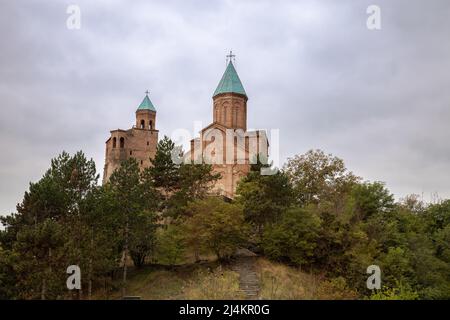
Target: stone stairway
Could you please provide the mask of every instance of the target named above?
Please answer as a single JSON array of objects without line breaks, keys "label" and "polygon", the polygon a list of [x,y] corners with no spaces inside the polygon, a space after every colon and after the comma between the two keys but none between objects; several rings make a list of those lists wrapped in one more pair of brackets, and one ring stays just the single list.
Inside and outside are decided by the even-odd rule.
[{"label": "stone stairway", "polygon": [[259,277],[256,271],[255,265],[257,257],[254,253],[246,249],[239,249],[236,253],[232,266],[232,270],[239,273],[240,290],[244,293],[247,299],[257,299],[260,290]]}]

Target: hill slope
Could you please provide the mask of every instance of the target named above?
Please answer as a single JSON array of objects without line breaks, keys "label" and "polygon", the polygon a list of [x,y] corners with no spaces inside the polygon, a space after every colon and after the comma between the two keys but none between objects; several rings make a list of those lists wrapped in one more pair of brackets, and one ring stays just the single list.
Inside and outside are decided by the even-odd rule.
[{"label": "hill slope", "polygon": [[[258,286],[256,297],[243,288],[241,271],[236,267],[239,262],[235,260],[229,263],[223,264],[216,262],[206,262],[169,267],[161,266],[147,266],[139,270],[135,269],[130,272],[127,291],[127,295],[139,296],[143,299],[157,300],[162,299],[288,299],[354,299],[358,296],[352,291],[347,289],[343,283],[336,279],[330,281],[319,275],[307,273],[280,263],[276,263],[260,257],[255,257],[253,268],[256,278],[252,280],[253,285]],[[100,299],[120,299],[120,291],[118,290],[108,296],[101,292],[97,292],[93,298]]]}]

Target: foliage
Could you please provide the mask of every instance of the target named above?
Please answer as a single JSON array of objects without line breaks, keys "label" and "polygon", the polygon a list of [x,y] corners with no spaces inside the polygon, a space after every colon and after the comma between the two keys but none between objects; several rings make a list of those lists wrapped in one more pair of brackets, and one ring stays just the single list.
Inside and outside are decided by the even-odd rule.
[{"label": "foliage", "polygon": [[359,178],[348,172],[342,159],[330,155],[326,155],[322,150],[311,150],[303,155],[297,155],[292,158],[289,158],[283,169],[286,173],[292,185],[296,201],[300,205],[306,205],[312,203],[316,204],[328,200],[332,200],[332,196],[341,195],[348,191]]},{"label": "foliage", "polygon": [[204,251],[211,251],[215,253],[219,259],[227,258],[231,256],[235,251],[245,241],[245,227],[243,211],[240,205],[227,203],[220,199],[215,197],[210,197],[203,200],[197,200],[189,204],[186,210],[189,215],[185,222],[185,228],[186,242],[190,247]]},{"label": "foliage", "polygon": [[145,263],[148,256],[152,257],[155,255],[156,235],[156,228],[158,227],[157,220],[158,219],[156,213],[148,210],[144,210],[136,215],[133,220],[132,224],[130,228],[132,235],[130,238],[130,255],[136,267],[141,268]]},{"label": "foliage", "polygon": [[[106,209],[107,205],[103,196],[104,189],[96,187],[98,178],[93,160],[87,160],[83,153],[79,152],[72,156],[65,152],[51,161],[51,166],[38,182],[30,184],[29,191],[25,192],[24,199],[17,207],[17,213],[0,219],[6,229],[0,233],[1,246],[4,250],[4,267],[9,271],[9,275],[16,283],[14,298],[60,298],[68,293],[65,287],[66,267],[76,263],[84,272],[82,288],[88,288],[89,296],[95,273],[102,274],[109,272],[116,258],[111,250],[103,250],[107,247],[113,247],[114,241],[113,235],[114,224],[102,214],[102,209]],[[105,203],[98,207],[94,203]]]},{"label": "foliage", "polygon": [[[112,175],[108,184],[99,186],[94,162],[80,152],[73,155],[64,152],[55,158],[41,179],[30,184],[15,213],[0,218],[4,228],[0,233],[0,299],[47,299],[90,298],[96,289],[110,290],[120,271],[123,290],[127,279],[128,257],[143,271],[145,263],[154,262],[172,266],[181,264],[187,252],[193,252],[198,261],[201,253],[214,253],[220,260],[230,258],[238,247],[258,248],[269,258],[287,263],[293,267],[277,267],[269,275],[262,273],[264,297],[285,298],[315,297],[327,299],[350,299],[356,297],[375,299],[450,299],[450,199],[428,205],[413,194],[397,202],[383,183],[363,181],[347,170],[342,160],[317,149],[289,159],[282,172],[265,176],[260,174],[261,162],[254,165],[238,186],[236,199],[226,200],[210,196],[211,187],[219,177],[209,165],[172,162],[172,155],[181,152],[166,136],[158,145],[156,157],[152,161],[152,167],[141,171],[135,159],[126,160]],[[191,296],[206,297],[230,288],[231,275],[225,271],[223,281],[213,285],[202,282],[190,291]],[[67,265],[79,265],[82,271],[82,290],[70,294],[65,286]],[[383,290],[372,292],[366,288],[366,267],[373,264],[380,265]],[[320,271],[320,281],[314,276],[293,276],[295,268]],[[293,282],[312,280],[307,290],[293,289]],[[205,280],[218,275],[216,271],[204,275]]]},{"label": "foliage", "polygon": [[353,300],[358,298],[358,293],[354,290],[348,286],[347,282],[344,277],[331,278],[333,279],[323,281],[319,286],[317,292],[317,296],[319,299],[332,300]]},{"label": "foliage", "polygon": [[[220,174],[213,174],[211,165],[205,164],[183,163],[181,158],[177,158],[182,154],[181,148],[177,146],[166,136],[158,143],[154,159],[151,159],[152,166],[147,169],[145,174],[152,182],[155,188],[160,191],[161,197],[163,201],[159,204],[164,216],[176,218],[185,213],[184,209],[189,202],[195,199],[202,199],[207,195],[215,181],[220,178]],[[176,163],[173,159],[179,159],[181,163]]]},{"label": "foliage", "polygon": [[300,208],[293,208],[284,213],[280,221],[269,226],[264,232],[262,246],[265,254],[273,259],[283,259],[295,263],[296,265],[311,264],[313,260],[313,255],[321,222],[319,217],[313,212]]},{"label": "foliage", "polygon": [[419,297],[418,293],[412,289],[409,285],[404,285],[400,282],[397,282],[397,287],[389,287],[385,286],[380,290],[375,291],[370,297],[370,300],[417,300]]},{"label": "foliage", "polygon": [[290,184],[286,175],[280,171],[272,175],[261,175],[260,170],[262,166],[261,164],[252,165],[251,170],[247,176],[238,184],[236,195],[236,202],[242,205],[246,221],[254,227],[260,242],[264,230],[264,226],[268,224],[273,223],[279,219],[283,211],[287,209],[292,202],[292,192]]},{"label": "foliage", "polygon": [[157,233],[157,249],[156,259],[158,263],[169,265],[176,265],[182,262],[185,252],[185,247],[183,234],[182,227],[172,224],[159,229]]},{"label": "foliage", "polygon": [[[448,299],[450,293],[449,236],[450,201],[429,205],[424,204],[417,196],[410,196],[396,203],[393,196],[382,182],[364,182],[347,171],[342,160],[319,151],[310,151],[307,153],[290,159],[284,169],[293,188],[294,197],[299,209],[314,215],[320,219],[321,223],[312,239],[307,235],[296,232],[299,227],[295,220],[284,223],[276,222],[267,227],[265,246],[265,253],[275,259],[285,259],[296,264],[308,264],[324,272],[329,278],[344,278],[348,286],[364,294],[369,294],[364,284],[368,276],[364,273],[368,265],[375,264],[380,265],[382,272],[382,283],[390,288],[395,288],[398,283],[402,283],[403,288],[409,288],[421,298],[434,299]],[[303,257],[310,247],[315,249],[308,260]],[[299,238],[291,241],[297,233]],[[286,213],[281,215],[281,222]],[[294,258],[299,256],[304,259]]]},{"label": "foliage", "polygon": [[178,167],[180,166],[173,162],[172,158],[175,156],[174,151],[176,151],[175,144],[165,135],[164,138],[158,142],[155,156],[151,161],[151,165],[148,170],[151,177],[152,177],[153,181],[155,187],[163,189],[165,194],[170,193],[176,187],[179,182],[179,176]]},{"label": "foliage", "polygon": [[153,251],[155,234],[157,220],[156,211],[158,207],[158,197],[155,189],[153,186],[154,180],[149,179],[149,176],[145,173],[141,173],[137,160],[132,158],[122,162],[120,167],[114,171],[110,178],[110,186],[117,204],[115,211],[115,215],[120,222],[121,229],[120,236],[122,244],[122,264],[123,274],[122,295],[126,295],[127,265],[127,259],[130,255],[136,267],[141,267],[144,263],[147,256]]}]

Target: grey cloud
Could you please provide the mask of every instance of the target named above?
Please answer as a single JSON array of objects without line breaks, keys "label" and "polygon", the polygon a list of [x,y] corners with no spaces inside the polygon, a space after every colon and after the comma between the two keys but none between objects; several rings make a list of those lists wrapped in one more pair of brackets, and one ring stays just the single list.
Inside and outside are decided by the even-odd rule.
[{"label": "grey cloud", "polygon": [[[170,134],[175,128],[185,128],[192,131],[193,121],[199,120],[206,124],[212,119],[211,96],[224,70],[226,52],[232,48],[237,55],[237,69],[249,97],[248,123],[250,128],[280,128],[281,159],[318,147],[343,158],[352,171],[368,179],[385,181],[398,198],[410,193],[424,193],[425,198],[436,191],[443,197],[450,197],[450,141],[449,119],[450,52],[448,16],[450,3],[444,0],[429,1],[384,0],[372,1],[199,1],[17,1],[9,0],[0,2],[0,127],[2,156],[0,160],[0,213],[9,213],[20,200],[30,181],[36,181],[48,167],[50,159],[63,150],[72,152],[81,149],[96,161],[100,173],[103,167],[104,143],[111,129],[133,125],[135,109],[147,88],[158,111],[157,124],[162,134]],[[382,31],[368,31],[365,25],[367,6],[375,2],[382,8]],[[80,6],[82,14],[82,30],[71,31],[66,28],[66,6],[75,3]]]}]

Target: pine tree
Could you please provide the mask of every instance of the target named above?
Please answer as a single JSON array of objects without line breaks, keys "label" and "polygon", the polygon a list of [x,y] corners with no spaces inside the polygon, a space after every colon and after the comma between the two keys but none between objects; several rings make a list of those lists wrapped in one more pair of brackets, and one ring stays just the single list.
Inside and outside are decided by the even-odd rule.
[{"label": "pine tree", "polygon": [[154,187],[162,189],[165,196],[167,196],[178,186],[180,178],[179,175],[179,164],[174,163],[172,159],[175,151],[177,150],[174,143],[165,135],[163,139],[159,141],[156,149],[156,153],[154,159],[150,159],[151,165],[148,170],[153,180]]},{"label": "pine tree", "polygon": [[243,208],[246,221],[250,223],[254,228],[257,242],[260,242],[261,240],[265,225],[276,222],[284,211],[291,205],[293,200],[292,193],[292,188],[287,177],[283,172],[279,171],[272,175],[261,175],[261,168],[265,167],[269,168],[270,166],[261,163],[258,158],[257,162],[251,166],[250,172],[242,179],[238,185],[235,199],[237,203],[241,204]]},{"label": "pine tree", "polygon": [[122,296],[126,295],[127,269],[127,260],[130,255],[137,267],[141,266],[145,261],[146,256],[152,251],[157,220],[156,212],[159,197],[155,188],[153,188],[153,183],[146,172],[141,173],[137,161],[132,158],[123,162],[119,168],[113,173],[110,179],[110,183],[117,205],[116,212],[117,218],[122,228],[122,241],[123,245],[122,250]]}]

